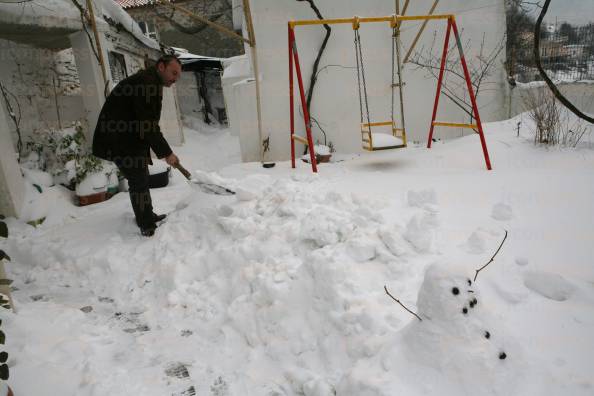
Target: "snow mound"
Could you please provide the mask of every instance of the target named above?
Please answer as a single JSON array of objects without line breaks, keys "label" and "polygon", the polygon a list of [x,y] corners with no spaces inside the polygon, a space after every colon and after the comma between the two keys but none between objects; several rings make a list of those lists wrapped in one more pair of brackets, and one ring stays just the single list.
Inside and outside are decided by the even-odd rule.
[{"label": "snow mound", "polygon": [[[90,316],[112,312],[109,327],[130,337],[144,340],[141,346],[122,338],[120,348],[136,356],[146,356],[146,361],[134,361],[135,367],[148,367],[141,372],[130,367],[133,382],[141,384],[148,375],[162,376],[172,362],[181,362],[190,369],[193,383],[226,383],[230,394],[242,394],[241,383],[249,383],[255,394],[281,394],[332,395],[341,381],[342,369],[380,354],[383,336],[400,323],[391,313],[392,306],[383,293],[382,284],[398,275],[393,284],[409,281],[420,275],[422,268],[411,267],[408,262],[414,251],[402,236],[406,228],[393,224],[385,224],[381,215],[370,210],[363,199],[335,192],[313,175],[277,180],[267,175],[251,175],[239,180],[226,179],[213,173],[195,172],[196,178],[203,182],[215,182],[236,188],[238,195],[218,198],[192,190],[189,197],[172,212],[151,240],[140,238],[131,217],[123,220],[104,219],[110,233],[98,234],[101,251],[92,251],[78,243],[75,236],[56,235],[49,243],[12,248],[15,257],[44,255],[43,270],[33,271],[40,280],[57,270],[64,275],[63,284],[84,285]],[[135,350],[151,340],[179,341],[180,334],[186,334],[191,345],[183,343],[169,349],[161,348],[137,355]],[[138,388],[147,395],[171,394],[176,391],[162,384]],[[101,383],[107,384],[122,380],[114,372]],[[43,293],[49,304],[57,292]],[[258,378],[249,374],[252,366],[258,369]],[[280,382],[279,389],[270,388]]]}]

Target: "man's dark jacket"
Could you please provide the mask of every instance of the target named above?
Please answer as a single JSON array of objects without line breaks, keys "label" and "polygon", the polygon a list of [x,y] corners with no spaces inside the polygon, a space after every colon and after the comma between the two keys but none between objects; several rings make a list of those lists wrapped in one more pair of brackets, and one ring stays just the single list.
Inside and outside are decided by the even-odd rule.
[{"label": "man's dark jacket", "polygon": [[155,67],[149,67],[121,81],[112,91],[106,100],[100,113],[93,140],[93,154],[97,157],[112,161],[140,158],[147,158],[150,164],[150,148],[160,159],[167,156],[173,152],[162,134],[159,126],[162,104],[162,93],[163,85],[160,77]]}]

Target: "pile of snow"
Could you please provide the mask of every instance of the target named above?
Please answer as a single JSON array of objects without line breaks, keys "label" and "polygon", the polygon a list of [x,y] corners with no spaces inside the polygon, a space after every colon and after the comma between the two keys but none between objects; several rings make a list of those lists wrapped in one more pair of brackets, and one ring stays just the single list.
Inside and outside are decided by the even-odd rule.
[{"label": "pile of snow", "polygon": [[[36,229],[9,219],[10,239],[0,245],[14,260],[9,266],[18,314],[2,314],[11,362],[11,386],[18,394],[53,395],[246,395],[285,396],[471,394],[501,395],[592,394],[592,377],[594,297],[591,240],[594,154],[590,148],[547,150],[534,146],[525,123],[518,139],[515,120],[485,125],[494,171],[486,172],[477,136],[436,144],[431,151],[421,148],[365,154],[342,162],[320,165],[320,174],[313,175],[308,165],[300,162],[297,170],[284,161],[267,170],[258,164],[233,164],[218,172],[195,171],[197,180],[223,185],[237,192],[232,196],[206,195],[175,174],[169,187],[152,192],[156,213],[169,213],[153,238],[140,237],[126,194],[70,213],[75,218],[60,227],[45,223]],[[219,160],[236,144],[224,129],[186,131],[187,145],[176,151],[188,169],[207,169]],[[495,260],[474,279],[474,271],[489,261],[507,229],[510,235]],[[384,293],[384,285],[423,321],[412,316]]]}]

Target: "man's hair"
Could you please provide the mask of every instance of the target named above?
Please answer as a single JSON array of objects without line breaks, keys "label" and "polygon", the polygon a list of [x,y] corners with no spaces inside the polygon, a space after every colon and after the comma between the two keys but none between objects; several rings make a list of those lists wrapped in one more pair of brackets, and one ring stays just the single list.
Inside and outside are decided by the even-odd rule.
[{"label": "man's hair", "polygon": [[161,63],[162,63],[166,66],[173,61],[177,62],[181,67],[182,64],[180,60],[177,56],[169,54],[168,54],[160,57],[157,61],[155,65],[157,66]]}]

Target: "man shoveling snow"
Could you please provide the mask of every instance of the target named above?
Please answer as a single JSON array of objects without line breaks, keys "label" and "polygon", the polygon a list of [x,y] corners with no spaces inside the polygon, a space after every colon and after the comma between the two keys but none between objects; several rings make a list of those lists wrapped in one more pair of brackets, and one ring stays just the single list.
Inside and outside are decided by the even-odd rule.
[{"label": "man shoveling snow", "polygon": [[151,148],[159,159],[165,159],[168,165],[175,166],[179,161],[162,134],[159,125],[162,103],[162,86],[171,87],[181,75],[181,63],[175,56],[165,55],[159,59],[155,65],[139,72],[121,81],[113,90],[107,98],[100,113],[93,140],[93,154],[100,158],[114,162],[122,173],[128,180],[131,204],[142,236],[154,236],[157,221],[164,219],[166,215],[158,215],[153,212],[152,201],[149,189],[149,176],[148,165],[152,164],[150,153]]}]

